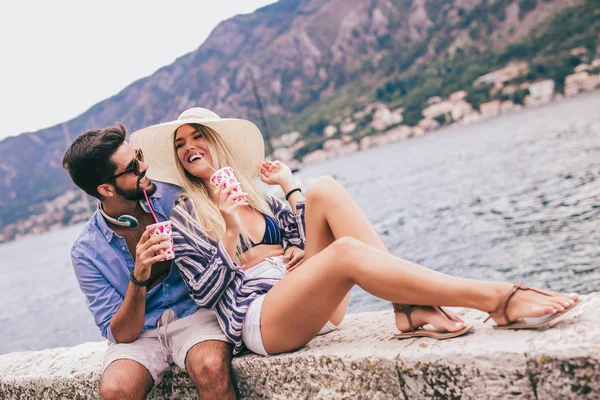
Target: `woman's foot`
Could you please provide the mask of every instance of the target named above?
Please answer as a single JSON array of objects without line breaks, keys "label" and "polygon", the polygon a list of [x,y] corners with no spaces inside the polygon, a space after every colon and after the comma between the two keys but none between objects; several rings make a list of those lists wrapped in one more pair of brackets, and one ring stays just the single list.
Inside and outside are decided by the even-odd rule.
[{"label": "woman's foot", "polygon": [[[466,328],[466,326],[463,320],[457,315],[445,309],[443,313],[440,308],[428,306],[416,306],[409,315],[415,330],[427,324],[431,324],[435,329],[441,332],[457,332]],[[400,312],[395,312],[395,320],[396,328],[401,332],[411,332],[411,326],[407,314]]]},{"label": "woman's foot", "polygon": [[494,311],[489,313],[491,318],[500,326],[508,325],[526,318],[535,318],[565,312],[575,305],[579,300],[578,294],[567,294],[530,288],[520,283],[515,283],[514,285],[506,284],[503,289],[499,291],[497,306]]}]

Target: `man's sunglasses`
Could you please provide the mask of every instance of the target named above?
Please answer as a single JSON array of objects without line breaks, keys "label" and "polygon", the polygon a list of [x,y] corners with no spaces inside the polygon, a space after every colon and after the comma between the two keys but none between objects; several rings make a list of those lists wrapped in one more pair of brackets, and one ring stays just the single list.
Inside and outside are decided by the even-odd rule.
[{"label": "man's sunglasses", "polygon": [[119,173],[104,181],[104,183],[108,182],[128,173],[133,172],[136,176],[140,176],[140,167],[139,163],[144,161],[144,157],[143,153],[141,149],[135,149],[135,159],[130,162],[128,167],[123,171]]}]

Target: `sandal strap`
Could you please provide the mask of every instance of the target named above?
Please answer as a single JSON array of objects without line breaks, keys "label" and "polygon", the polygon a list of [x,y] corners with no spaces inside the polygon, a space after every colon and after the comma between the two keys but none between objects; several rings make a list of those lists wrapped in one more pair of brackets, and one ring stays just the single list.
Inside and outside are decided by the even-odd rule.
[{"label": "sandal strap", "polygon": [[[514,322],[509,318],[507,311],[508,304],[515,294],[520,290],[524,291],[529,290],[542,294],[546,296],[552,296],[548,292],[530,287],[520,282],[515,282],[510,290],[507,295],[505,300],[495,312],[502,313],[506,321],[506,324],[510,324]],[[491,316],[491,312],[489,317],[485,320],[487,321]]]},{"label": "sandal strap", "polygon": [[441,307],[437,306],[431,306],[409,305],[405,305],[396,303],[392,303],[394,310],[394,312],[398,313],[402,313],[406,315],[412,333],[418,329],[415,329],[413,322],[411,318],[411,313],[416,309],[422,307],[430,307],[435,310],[439,310],[449,321],[453,321],[449,314]]},{"label": "sandal strap", "polygon": [[404,313],[407,318],[410,328],[411,333],[416,331],[416,330],[412,321],[411,316],[412,311],[418,307],[419,306],[409,305],[404,305],[396,303],[392,303],[393,307],[395,313]]},{"label": "sandal strap", "polygon": [[443,313],[446,318],[451,321],[452,321],[452,319],[446,312],[442,307],[437,306],[433,306],[433,308],[438,310]]}]

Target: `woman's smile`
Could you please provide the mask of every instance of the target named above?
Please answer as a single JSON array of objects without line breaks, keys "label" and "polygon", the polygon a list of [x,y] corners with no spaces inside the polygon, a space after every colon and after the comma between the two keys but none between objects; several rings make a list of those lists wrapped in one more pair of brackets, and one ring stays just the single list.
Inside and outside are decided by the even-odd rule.
[{"label": "woman's smile", "polygon": [[204,153],[202,152],[195,152],[189,157],[188,158],[188,163],[193,164],[199,162],[201,162],[204,156]]},{"label": "woman's smile", "polygon": [[205,139],[199,131],[194,127],[190,125],[183,125],[177,129],[174,142],[179,161],[187,172],[199,178],[208,178],[214,171],[212,158]]}]

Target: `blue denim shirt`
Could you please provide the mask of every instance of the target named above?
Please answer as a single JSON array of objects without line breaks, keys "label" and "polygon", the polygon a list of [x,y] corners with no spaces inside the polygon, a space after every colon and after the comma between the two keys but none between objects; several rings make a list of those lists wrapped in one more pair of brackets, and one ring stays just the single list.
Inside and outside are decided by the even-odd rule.
[{"label": "blue denim shirt", "polygon": [[[112,342],[116,342],[110,328],[110,321],[122,303],[129,283],[129,276],[135,265],[134,259],[128,249],[125,239],[114,232],[97,210],[77,238],[71,250],[71,254],[74,271],[89,308],[102,335]],[[166,309],[170,308],[181,318],[191,315],[199,308],[189,295],[187,288],[174,264],[169,274],[163,281],[149,291],[146,296],[145,318],[143,331],[156,328],[157,320]],[[179,197],[180,189],[176,186],[154,181],[157,186],[157,192],[149,199],[160,221],[168,220],[175,201]]]}]

